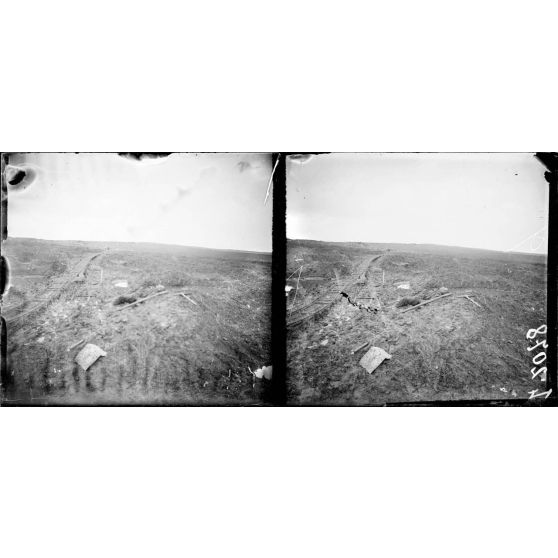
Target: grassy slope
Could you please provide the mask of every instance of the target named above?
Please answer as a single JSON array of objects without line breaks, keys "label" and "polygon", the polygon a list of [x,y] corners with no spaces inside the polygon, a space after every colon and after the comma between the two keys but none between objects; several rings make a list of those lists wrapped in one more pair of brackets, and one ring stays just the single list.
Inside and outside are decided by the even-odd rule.
[{"label": "grassy slope", "polygon": [[[38,404],[103,403],[256,404],[262,401],[267,385],[265,380],[254,380],[248,370],[271,363],[270,318],[271,256],[265,254],[160,245],[115,243],[44,241],[28,239],[8,239],[2,251],[10,260],[14,286],[5,299],[4,311],[30,308],[45,292],[46,287],[62,277],[68,276],[82,256],[110,248],[89,264],[84,283],[73,283],[50,301],[45,310],[30,315],[21,325],[8,321],[8,362],[12,380],[6,392],[7,399]],[[85,373],[73,362],[81,347],[68,351],[68,347],[83,338],[102,347],[108,353]],[[120,294],[147,296],[156,292],[156,285],[162,285],[173,294],[158,297],[131,308],[114,313],[113,299]],[[179,296],[178,292],[192,293],[198,307]],[[127,280],[129,287],[125,289],[114,286],[116,280]]]},{"label": "grassy slope", "polygon": [[[297,298],[297,306],[315,298],[324,290],[336,284],[334,268],[342,280],[369,254],[384,254],[369,270],[367,295],[377,294],[382,310],[376,315],[361,311],[340,299],[325,316],[292,329],[288,334],[289,395],[293,402],[305,404],[370,404],[401,401],[419,401],[476,398],[509,398],[514,389],[518,397],[527,397],[529,390],[541,387],[542,383],[531,379],[531,354],[527,352],[526,331],[546,322],[546,274],[545,257],[436,246],[321,243],[313,241],[288,241],[288,273],[304,262],[305,273],[326,278],[326,282],[302,282]],[[392,304],[402,295],[395,285],[403,280],[411,283],[410,294],[426,299],[436,296],[438,288],[444,286],[454,293],[473,292],[482,309],[464,299],[449,297],[404,314]],[[385,362],[370,376],[357,364],[363,352],[351,356],[351,351],[366,340],[392,353],[392,359]],[[383,269],[386,284],[381,285]]]}]

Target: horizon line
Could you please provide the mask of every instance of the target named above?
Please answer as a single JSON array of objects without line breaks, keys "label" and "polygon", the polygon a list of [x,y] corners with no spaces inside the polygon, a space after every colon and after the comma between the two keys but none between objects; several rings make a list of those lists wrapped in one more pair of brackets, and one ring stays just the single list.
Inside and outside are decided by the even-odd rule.
[{"label": "horizon line", "polygon": [[302,241],[306,240],[316,242],[343,244],[387,244],[385,245],[396,244],[415,246],[434,246],[475,250],[479,250],[493,252],[513,254],[548,256],[548,249],[544,252],[526,252],[510,250],[501,250],[489,248],[482,248],[456,245],[444,244],[428,243],[424,242],[420,243],[404,242],[377,242],[353,240],[340,241],[312,239],[313,238],[291,238],[287,237],[287,241]]},{"label": "horizon line", "polygon": [[230,248],[221,248],[193,245],[146,241],[132,241],[110,240],[97,240],[91,239],[87,240],[81,239],[54,239],[8,235],[4,242],[12,238],[16,239],[61,242],[83,242],[110,243],[133,244],[152,244],[164,246],[171,246],[209,250],[220,250],[236,252],[244,252],[260,254],[272,254],[272,251],[254,250]]}]

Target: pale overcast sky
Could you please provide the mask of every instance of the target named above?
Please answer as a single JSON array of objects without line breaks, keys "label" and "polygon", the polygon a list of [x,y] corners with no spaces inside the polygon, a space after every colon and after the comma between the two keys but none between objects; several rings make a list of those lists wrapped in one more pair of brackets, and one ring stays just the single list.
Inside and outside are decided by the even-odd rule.
[{"label": "pale overcast sky", "polygon": [[8,236],[33,238],[155,242],[240,250],[271,251],[272,211],[272,197],[263,205],[271,172],[271,158],[266,154],[174,154],[162,159],[140,161],[124,158],[116,154],[24,154],[11,156],[10,165],[30,168],[36,172],[36,178],[26,189],[10,189],[8,208]]},{"label": "pale overcast sky", "polygon": [[312,239],[330,241],[355,241],[387,243],[427,243],[489,249],[547,253],[548,184],[544,178],[545,167],[531,154],[332,154],[315,156],[307,160],[288,161],[287,174],[288,179],[287,234],[290,239]]}]

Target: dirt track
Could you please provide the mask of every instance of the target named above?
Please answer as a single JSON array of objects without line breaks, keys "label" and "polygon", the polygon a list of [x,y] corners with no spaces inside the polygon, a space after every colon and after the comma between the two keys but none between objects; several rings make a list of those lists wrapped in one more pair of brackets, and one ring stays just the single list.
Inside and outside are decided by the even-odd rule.
[{"label": "dirt track", "polygon": [[104,252],[97,252],[97,253],[86,255],[73,267],[73,269],[62,275],[52,279],[41,295],[37,296],[33,306],[20,313],[18,308],[11,309],[2,313],[7,322],[13,328],[18,326],[23,319],[44,308],[58,296],[60,295],[62,291],[74,282],[81,282],[85,281],[85,274],[90,263]]},{"label": "dirt track", "polygon": [[345,292],[350,294],[355,293],[354,298],[358,299],[363,291],[363,287],[366,283],[369,269],[372,263],[378,261],[381,256],[372,256],[364,258],[355,271],[341,284],[337,281],[331,281],[328,290],[310,302],[301,304],[297,307],[290,308],[288,312],[287,327],[291,328],[322,315],[334,304],[340,300],[340,293]]}]

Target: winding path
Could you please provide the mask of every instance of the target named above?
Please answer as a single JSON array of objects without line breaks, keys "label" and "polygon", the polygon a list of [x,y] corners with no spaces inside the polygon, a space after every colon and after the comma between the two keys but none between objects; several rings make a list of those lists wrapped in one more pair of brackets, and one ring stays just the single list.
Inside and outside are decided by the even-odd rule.
[{"label": "winding path", "polygon": [[42,298],[35,305],[21,313],[17,314],[21,307],[19,306],[2,313],[7,323],[12,326],[21,325],[21,320],[33,313],[44,308],[69,285],[75,282],[83,282],[85,279],[85,274],[90,263],[105,251],[101,251],[83,256],[73,268],[60,276],[52,278],[52,281],[41,294]]},{"label": "winding path", "polygon": [[[287,323],[287,327],[294,327],[307,321],[328,310],[335,302],[339,301],[339,296],[341,292],[348,292],[352,298],[358,299],[363,290],[366,289],[369,282],[368,274],[370,266],[381,258],[383,254],[364,258],[357,268],[348,278],[343,286],[336,285],[332,282],[329,290],[321,296],[308,303],[288,311]],[[352,294],[356,291],[356,295]]]}]

